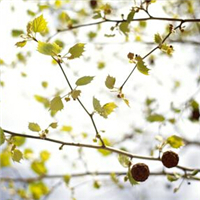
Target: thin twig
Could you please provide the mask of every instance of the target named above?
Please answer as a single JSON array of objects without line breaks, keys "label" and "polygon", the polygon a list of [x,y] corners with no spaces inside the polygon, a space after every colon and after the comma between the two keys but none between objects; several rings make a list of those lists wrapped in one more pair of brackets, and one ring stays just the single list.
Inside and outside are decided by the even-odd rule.
[{"label": "thin twig", "polygon": [[[134,158],[148,160],[156,161],[160,161],[161,162],[160,158],[156,158],[151,156],[144,156],[133,154],[129,152],[128,152],[118,149],[108,146],[102,146],[89,144],[69,142],[65,142],[58,140],[47,138],[42,138],[37,136],[21,134],[10,131],[3,129],[4,132],[13,136],[18,136],[23,137],[40,140],[51,142],[55,143],[60,144],[63,146],[69,146],[82,147],[94,149],[101,149],[109,151],[115,153],[127,156],[131,158],[131,159]],[[176,168],[178,168],[184,171],[196,171],[196,170],[200,171],[200,169],[196,169],[180,166],[176,166]]]}]

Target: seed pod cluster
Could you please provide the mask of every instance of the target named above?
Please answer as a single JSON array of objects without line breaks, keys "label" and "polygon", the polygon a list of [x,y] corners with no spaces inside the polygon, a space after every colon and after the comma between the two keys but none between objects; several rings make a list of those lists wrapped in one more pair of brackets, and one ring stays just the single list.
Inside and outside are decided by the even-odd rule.
[{"label": "seed pod cluster", "polygon": [[165,152],[164,152],[161,159],[164,166],[168,168],[171,168],[177,166],[179,161],[179,157],[178,154],[172,151],[167,151]]},{"label": "seed pod cluster", "polygon": [[134,165],[133,165],[131,169],[131,172],[132,176],[134,179],[135,180],[139,182],[143,182],[148,178],[150,173],[149,169],[147,165],[143,163],[138,163]]}]

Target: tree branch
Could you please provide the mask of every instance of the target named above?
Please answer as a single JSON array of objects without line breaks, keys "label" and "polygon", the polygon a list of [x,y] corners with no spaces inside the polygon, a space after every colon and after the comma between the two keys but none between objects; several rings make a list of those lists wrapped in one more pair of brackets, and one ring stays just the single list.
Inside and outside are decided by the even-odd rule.
[{"label": "tree branch", "polygon": [[[39,176],[31,178],[17,178],[5,177],[1,177],[1,181],[10,182],[8,181],[21,182],[27,183],[36,182],[45,179],[61,179],[67,174],[56,174],[52,175],[47,175]],[[127,172],[115,172],[111,171],[113,172],[91,172],[78,173],[70,174],[71,179],[72,178],[76,178],[88,176],[109,176],[113,173],[117,176],[123,176],[127,175]],[[152,172],[151,171],[150,176],[164,176],[168,175],[173,176],[175,175],[173,173],[169,173],[164,171],[159,171],[161,172]],[[200,181],[200,177],[194,177],[188,174],[187,175],[183,174],[182,177],[188,179],[186,180]]]},{"label": "tree branch", "polygon": [[[128,20],[117,20],[109,19],[105,19],[97,22],[82,24],[78,25],[63,29],[57,29],[57,32],[48,38],[47,41],[49,41],[58,34],[62,32],[71,31],[71,30],[80,28],[85,27],[97,25],[109,22],[114,23],[128,22],[126,21]],[[132,19],[131,22],[149,21],[153,20],[154,21],[161,21],[176,22],[187,23],[187,22],[194,23],[199,23],[200,21],[200,19],[189,19],[173,18],[156,17],[149,15],[149,17],[143,18]]]},{"label": "tree branch", "polygon": [[[82,147],[94,149],[101,149],[109,151],[115,153],[127,156],[131,158],[131,159],[134,158],[148,160],[156,161],[160,161],[161,163],[161,159],[157,157],[157,158],[150,156],[144,156],[133,154],[129,152],[128,152],[118,149],[108,146],[102,146],[89,144],[79,143],[69,142],[65,142],[58,140],[47,138],[42,138],[37,136],[29,135],[22,134],[13,132],[3,129],[4,132],[13,136],[18,136],[23,137],[40,140],[44,140],[49,142],[58,143],[56,144],[61,144],[61,147],[65,146],[69,146]],[[196,170],[200,171],[200,169],[191,168],[180,166],[179,165],[175,167],[184,171],[184,172],[189,171],[196,171]]]}]

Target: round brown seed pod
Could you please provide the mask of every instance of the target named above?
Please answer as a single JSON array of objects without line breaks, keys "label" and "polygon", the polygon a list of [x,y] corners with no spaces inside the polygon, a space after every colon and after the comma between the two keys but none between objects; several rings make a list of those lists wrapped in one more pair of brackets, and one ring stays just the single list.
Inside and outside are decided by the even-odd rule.
[{"label": "round brown seed pod", "polygon": [[135,180],[139,182],[143,182],[148,178],[150,173],[149,169],[147,165],[143,163],[138,163],[134,165],[133,165],[131,169],[131,172],[132,176],[134,179]]},{"label": "round brown seed pod", "polygon": [[92,9],[95,9],[97,6],[97,0],[90,0],[90,5]]},{"label": "round brown seed pod", "polygon": [[164,166],[168,168],[171,168],[177,166],[179,161],[179,157],[178,154],[172,151],[167,151],[163,153],[162,158],[163,159],[161,159]]}]

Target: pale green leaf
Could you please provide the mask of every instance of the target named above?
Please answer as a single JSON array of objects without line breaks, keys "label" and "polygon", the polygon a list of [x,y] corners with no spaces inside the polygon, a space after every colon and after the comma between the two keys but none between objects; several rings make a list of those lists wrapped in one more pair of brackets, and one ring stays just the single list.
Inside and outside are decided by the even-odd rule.
[{"label": "pale green leaf", "polygon": [[93,182],[93,186],[95,189],[99,189],[101,186],[100,182],[96,180]]},{"label": "pale green leaf", "polygon": [[93,104],[94,110],[98,112],[99,113],[103,112],[102,111],[102,108],[99,100],[94,97],[93,98]]},{"label": "pale green leaf", "polygon": [[12,34],[13,37],[17,37],[23,34],[24,33],[23,30],[13,29],[11,34]]},{"label": "pale green leaf", "polygon": [[162,122],[166,119],[165,118],[163,115],[157,114],[151,114],[153,115],[149,115],[147,118],[148,121],[151,122]]},{"label": "pale green leaf", "polygon": [[28,125],[29,130],[34,131],[32,132],[37,132],[41,131],[41,130],[40,126],[36,123],[29,123],[29,127]]},{"label": "pale green leaf", "polygon": [[38,47],[37,50],[41,53],[45,55],[55,56],[59,54],[61,51],[61,47],[55,43],[52,43],[54,44],[39,41],[38,43]]},{"label": "pale green leaf", "polygon": [[71,176],[68,174],[67,174],[63,176],[63,179],[66,185],[69,185],[70,179],[71,181]]},{"label": "pale green leaf", "polygon": [[0,126],[0,145],[2,145],[5,141],[5,135],[3,130]]},{"label": "pale green leaf", "polygon": [[107,116],[111,114],[114,110],[116,107],[117,109],[117,105],[113,102],[112,102],[105,104],[102,108],[102,113],[99,114],[105,118],[107,118]]},{"label": "pale green leaf", "polygon": [[[98,153],[99,151],[103,156],[107,156],[112,154],[112,152],[107,150],[102,149],[98,149]],[[108,138],[103,138],[103,141],[106,146],[111,146],[111,143]]]},{"label": "pale green leaf", "polygon": [[5,150],[1,151],[0,156],[0,166],[1,168],[5,167],[9,167],[11,165],[10,160],[11,155],[10,152],[4,149]]},{"label": "pale green leaf", "polygon": [[108,75],[105,82],[106,87],[110,89],[113,89],[115,84],[116,79],[115,78],[110,76],[111,75]]},{"label": "pale green leaf", "polygon": [[130,167],[127,174],[128,178],[128,179],[131,184],[131,185],[135,185],[139,184],[132,176],[130,169]]},{"label": "pale green leaf", "polygon": [[176,181],[180,178],[173,175],[167,175],[167,179],[171,182],[172,182]]},{"label": "pale green leaf", "polygon": [[38,95],[34,95],[34,97],[36,100],[37,101],[43,104],[45,108],[48,108],[50,104],[49,105],[49,100],[46,98],[42,96]]},{"label": "pale green leaf", "polygon": [[154,39],[155,43],[160,44],[162,42],[162,38],[159,33],[158,33],[154,35]]},{"label": "pale green leaf", "polygon": [[41,182],[34,182],[29,184],[29,190],[32,196],[31,200],[32,199],[37,200],[41,199],[41,197],[48,194],[49,190],[47,186],[44,184],[46,183],[44,183],[40,181]]},{"label": "pale green leaf", "polygon": [[24,157],[25,159],[29,159],[33,157],[33,150],[29,148],[26,148],[24,151]]},{"label": "pale green leaf", "polygon": [[43,88],[47,88],[48,86],[48,82],[44,81],[41,83]]},{"label": "pale green leaf", "polygon": [[84,51],[85,44],[83,43],[77,43],[77,44],[70,48],[68,52],[68,53],[72,54],[68,57],[66,58],[71,59],[79,58],[81,55],[82,57],[82,55]]},{"label": "pale green leaf", "polygon": [[46,162],[48,160],[49,160],[50,157],[50,153],[46,150],[44,150],[40,152],[40,155],[41,161]]},{"label": "pale green leaf", "polygon": [[181,137],[174,135],[171,136],[167,138],[167,142],[171,147],[175,148],[179,148],[184,145],[183,139]]},{"label": "pale green leaf", "polygon": [[62,126],[61,131],[67,132],[71,132],[73,128],[70,126],[64,126],[66,125]]},{"label": "pale green leaf", "polygon": [[128,24],[129,23],[133,20],[135,13],[135,11],[132,11],[128,14],[127,19]]},{"label": "pale green leaf", "polygon": [[76,84],[77,86],[81,86],[89,84],[94,78],[94,76],[85,76],[80,78],[76,81],[75,85]]},{"label": "pale green leaf", "polygon": [[53,98],[50,102],[50,110],[53,111],[57,111],[55,112],[62,110],[64,106],[63,104],[60,96],[57,96]]},{"label": "pale green leaf", "polygon": [[12,160],[16,162],[20,162],[21,159],[23,159],[23,155],[21,151],[17,149],[16,148],[12,154]]},{"label": "pale green leaf", "polygon": [[26,40],[18,42],[15,44],[17,47],[21,47],[21,48],[25,46],[27,42]]},{"label": "pale green leaf", "polygon": [[126,36],[129,31],[129,23],[127,22],[122,22],[119,27],[120,31],[122,31]]},{"label": "pale green leaf", "polygon": [[52,122],[54,123],[49,124],[49,128],[50,127],[54,129],[57,128],[58,125],[57,122]]},{"label": "pale green leaf", "polygon": [[17,147],[18,145],[18,147],[23,145],[25,143],[26,139],[25,137],[15,136],[13,138],[13,142]]},{"label": "pale green leaf", "polygon": [[44,20],[43,15],[40,15],[40,16],[34,19],[32,23],[32,30],[36,33],[37,32],[42,33],[46,31],[47,27],[47,23],[45,19]]},{"label": "pale green leaf", "polygon": [[71,93],[71,98],[72,96],[73,100],[75,100],[80,96],[81,92],[81,90],[73,90]]},{"label": "pale green leaf", "polygon": [[150,69],[147,68],[143,60],[140,56],[136,56],[136,58],[135,58],[137,61],[137,68],[139,71],[145,75],[146,75],[150,74],[148,72]]},{"label": "pale green leaf", "polygon": [[43,161],[39,161],[35,160],[36,161],[33,161],[31,165],[31,169],[37,174],[39,175],[43,175],[47,173],[47,169],[44,162]]},{"label": "pale green leaf", "polygon": [[119,154],[118,157],[118,159],[121,165],[126,168],[129,167],[130,161],[129,162],[129,157],[125,156],[126,155]]}]

